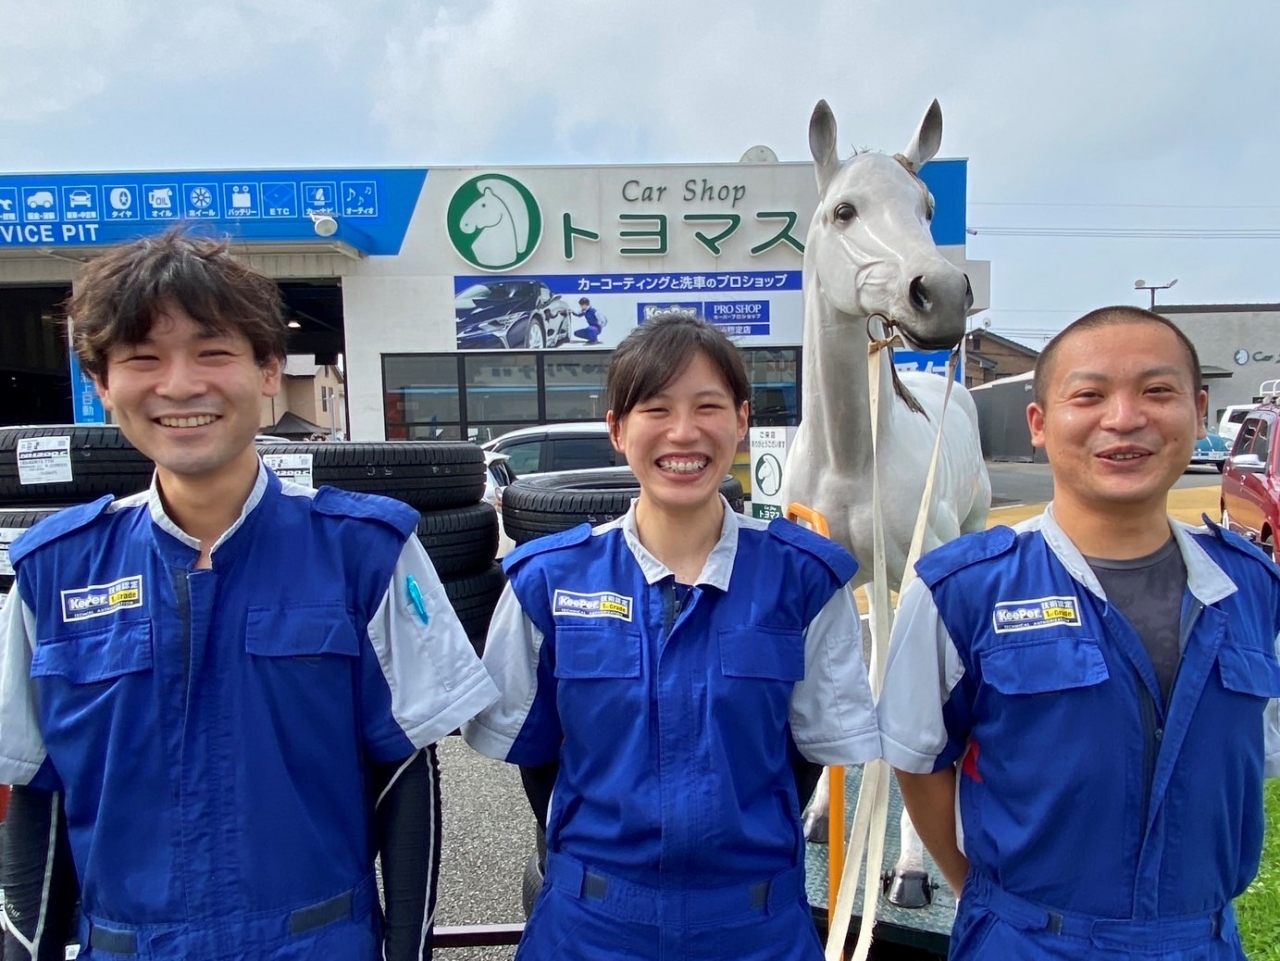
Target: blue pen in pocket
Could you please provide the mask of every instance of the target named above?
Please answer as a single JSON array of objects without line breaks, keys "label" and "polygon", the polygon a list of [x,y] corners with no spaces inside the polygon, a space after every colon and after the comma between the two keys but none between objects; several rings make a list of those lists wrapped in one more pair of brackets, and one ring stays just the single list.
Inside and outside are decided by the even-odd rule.
[{"label": "blue pen in pocket", "polygon": [[411,574],[406,577],[407,590],[410,602],[424,625],[428,626],[430,622],[429,615],[420,589],[416,580]]}]

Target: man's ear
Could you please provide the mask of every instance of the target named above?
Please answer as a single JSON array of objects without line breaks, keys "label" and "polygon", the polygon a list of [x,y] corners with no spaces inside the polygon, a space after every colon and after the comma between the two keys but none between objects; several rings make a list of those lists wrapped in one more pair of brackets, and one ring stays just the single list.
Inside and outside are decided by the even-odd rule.
[{"label": "man's ear", "polygon": [[1027,419],[1033,447],[1044,449],[1044,429],[1045,415],[1043,410],[1038,404],[1033,402],[1027,406]]},{"label": "man's ear", "polygon": [[262,397],[272,397],[278,395],[282,386],[283,363],[281,358],[273,357],[259,367],[263,375]]},{"label": "man's ear", "polygon": [[105,410],[114,412],[114,408],[111,400],[104,373],[101,377],[95,374],[90,374],[91,379],[102,402]]},{"label": "man's ear", "polygon": [[616,418],[613,410],[609,410],[606,414],[606,422],[610,441],[615,450],[620,453],[624,453],[620,440],[620,419]]},{"label": "man's ear", "polygon": [[1201,439],[1207,436],[1206,420],[1207,414],[1207,406],[1208,400],[1207,391],[1202,389],[1198,392],[1197,401],[1197,412],[1198,418],[1197,439]]}]

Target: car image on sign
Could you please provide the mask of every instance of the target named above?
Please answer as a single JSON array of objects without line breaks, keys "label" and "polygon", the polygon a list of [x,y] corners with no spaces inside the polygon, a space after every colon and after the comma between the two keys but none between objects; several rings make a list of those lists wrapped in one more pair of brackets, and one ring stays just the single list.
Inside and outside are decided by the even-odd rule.
[{"label": "car image on sign", "polygon": [[54,205],[54,198],[52,192],[47,190],[39,190],[29,195],[26,202],[29,208],[33,209],[42,208],[52,208]]},{"label": "car image on sign", "polygon": [[92,207],[92,198],[88,191],[84,190],[73,190],[68,196],[68,203],[70,207],[75,208],[83,207],[88,208]]}]

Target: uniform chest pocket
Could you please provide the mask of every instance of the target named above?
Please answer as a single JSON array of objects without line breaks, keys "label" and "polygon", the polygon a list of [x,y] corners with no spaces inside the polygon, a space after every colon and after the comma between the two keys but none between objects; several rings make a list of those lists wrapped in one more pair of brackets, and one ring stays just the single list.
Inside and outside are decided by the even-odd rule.
[{"label": "uniform chest pocket", "polygon": [[557,626],[555,640],[555,677],[563,679],[639,678],[641,674],[641,638],[637,631],[597,627]]},{"label": "uniform chest pocket", "polygon": [[979,654],[981,672],[985,681],[1003,695],[1044,695],[1097,686],[1109,678],[1109,672],[1103,655],[1096,641],[1090,638],[1058,637],[988,649]]},{"label": "uniform chest pocket", "polygon": [[1266,651],[1224,644],[1218,651],[1217,662],[1220,679],[1224,687],[1233,692],[1267,699],[1280,698],[1280,666],[1275,655]]},{"label": "uniform chest pocket", "polygon": [[58,677],[78,686],[100,683],[130,674],[148,672],[153,669],[152,625],[149,619],[118,622],[102,630],[81,633],[39,642],[33,655],[31,677]]},{"label": "uniform chest pocket", "polygon": [[247,611],[245,651],[252,656],[272,658],[296,658],[300,660],[314,660],[327,655],[355,658],[360,655],[360,642],[344,604],[336,602],[321,604],[272,608],[251,606]]},{"label": "uniform chest pocket", "polygon": [[719,631],[719,640],[721,668],[725,676],[797,682],[803,679],[805,671],[804,648],[804,636],[801,630],[759,626],[749,626]]}]

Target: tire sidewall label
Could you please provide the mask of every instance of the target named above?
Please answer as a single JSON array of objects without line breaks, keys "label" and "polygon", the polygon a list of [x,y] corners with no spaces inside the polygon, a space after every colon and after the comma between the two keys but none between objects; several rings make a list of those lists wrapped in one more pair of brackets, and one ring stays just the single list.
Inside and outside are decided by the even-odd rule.
[{"label": "tire sidewall label", "polygon": [[60,483],[68,483],[74,480],[70,455],[70,436],[61,436],[22,438],[17,441],[16,458],[20,485],[30,485]]}]

